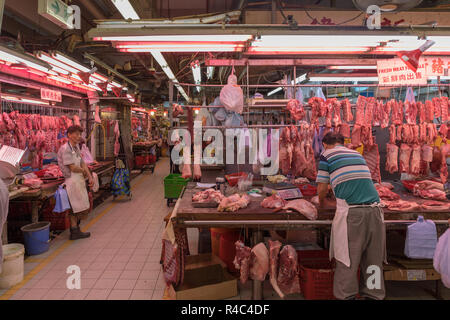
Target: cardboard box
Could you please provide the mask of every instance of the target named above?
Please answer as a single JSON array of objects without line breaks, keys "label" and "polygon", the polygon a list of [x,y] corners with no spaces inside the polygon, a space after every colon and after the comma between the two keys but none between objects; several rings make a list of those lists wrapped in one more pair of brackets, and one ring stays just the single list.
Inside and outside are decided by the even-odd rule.
[{"label": "cardboard box", "polygon": [[185,270],[185,276],[183,285],[171,291],[171,298],[178,300],[219,300],[234,297],[238,295],[237,283],[237,279],[227,272],[221,264],[216,264],[198,268],[190,268]]},{"label": "cardboard box", "polygon": [[440,274],[436,270],[432,269],[402,269],[388,268],[392,270],[384,270],[384,276],[385,280],[390,281],[415,281],[436,280],[440,280],[441,278]]},{"label": "cardboard box", "polygon": [[185,264],[185,270],[188,270],[200,268],[213,265],[220,265],[224,268],[226,268],[226,264],[218,257],[217,256],[210,253],[206,254],[205,254],[186,256]]}]

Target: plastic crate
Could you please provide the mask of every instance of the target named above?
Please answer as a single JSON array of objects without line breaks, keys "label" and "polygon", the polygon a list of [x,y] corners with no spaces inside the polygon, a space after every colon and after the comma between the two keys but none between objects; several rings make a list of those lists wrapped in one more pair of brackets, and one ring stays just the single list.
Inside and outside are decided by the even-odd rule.
[{"label": "plastic crate", "polygon": [[334,263],[329,261],[329,254],[328,250],[299,250],[297,251],[299,266],[299,278],[301,290],[306,300],[334,300],[333,290],[334,268]]},{"label": "plastic crate", "polygon": [[67,210],[66,212],[60,213],[51,212],[51,213],[44,212],[42,216],[43,221],[48,221],[51,223],[50,226],[50,230],[53,231],[62,231],[67,230],[70,226],[70,220],[69,215]]},{"label": "plastic crate", "polygon": [[171,174],[164,178],[164,188],[165,198],[168,199],[178,199],[183,189],[187,184],[189,180],[181,177],[181,174]]}]

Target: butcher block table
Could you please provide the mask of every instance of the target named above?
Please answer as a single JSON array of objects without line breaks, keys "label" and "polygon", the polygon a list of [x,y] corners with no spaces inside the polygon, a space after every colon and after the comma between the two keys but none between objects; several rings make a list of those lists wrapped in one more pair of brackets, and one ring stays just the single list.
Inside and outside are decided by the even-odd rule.
[{"label": "butcher block table", "polygon": [[[192,196],[197,192],[202,190],[195,188],[195,184],[190,183],[183,191],[180,198],[178,200],[172,215],[172,222],[175,228],[212,228],[216,227],[227,228],[247,228],[252,230],[251,246],[253,246],[263,241],[263,230],[274,230],[301,229],[315,227],[330,228],[335,212],[335,208],[330,207],[317,210],[319,215],[317,220],[311,221],[301,214],[296,212],[285,212],[287,211],[273,212],[273,209],[262,208],[260,204],[264,197],[255,198],[250,196],[251,201],[247,208],[241,209],[236,212],[218,212],[216,208],[194,208],[192,204]],[[432,220],[437,224],[447,224],[450,217],[450,211],[433,211],[435,212],[417,210],[413,212],[403,212],[391,211],[384,208],[384,217],[386,225],[410,224],[416,221],[420,214],[426,219]],[[262,282],[258,281],[253,281],[253,288],[252,298],[255,300],[262,300]],[[406,195],[404,195],[404,200],[412,200]],[[418,202],[425,200],[414,198]]]}]

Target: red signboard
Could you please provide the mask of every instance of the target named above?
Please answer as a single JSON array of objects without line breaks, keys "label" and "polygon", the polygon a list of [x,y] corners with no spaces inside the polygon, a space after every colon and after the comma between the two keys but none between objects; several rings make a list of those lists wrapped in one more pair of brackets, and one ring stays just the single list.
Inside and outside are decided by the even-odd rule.
[{"label": "red signboard", "polygon": [[62,102],[62,94],[60,91],[56,91],[47,89],[41,88],[41,99],[51,101]]}]

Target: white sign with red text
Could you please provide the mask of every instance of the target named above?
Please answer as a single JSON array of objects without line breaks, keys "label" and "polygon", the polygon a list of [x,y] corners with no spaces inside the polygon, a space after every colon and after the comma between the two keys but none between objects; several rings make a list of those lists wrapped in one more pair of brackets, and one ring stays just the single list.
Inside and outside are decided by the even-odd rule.
[{"label": "white sign with red text", "polygon": [[62,95],[60,91],[56,91],[43,88],[41,88],[41,99],[44,100],[60,102],[62,102]]},{"label": "white sign with red text", "polygon": [[377,68],[379,80],[379,85],[423,85],[427,84],[427,77],[423,62],[420,63],[416,73],[407,67],[406,64],[399,59],[390,59],[386,60],[377,60]]}]

